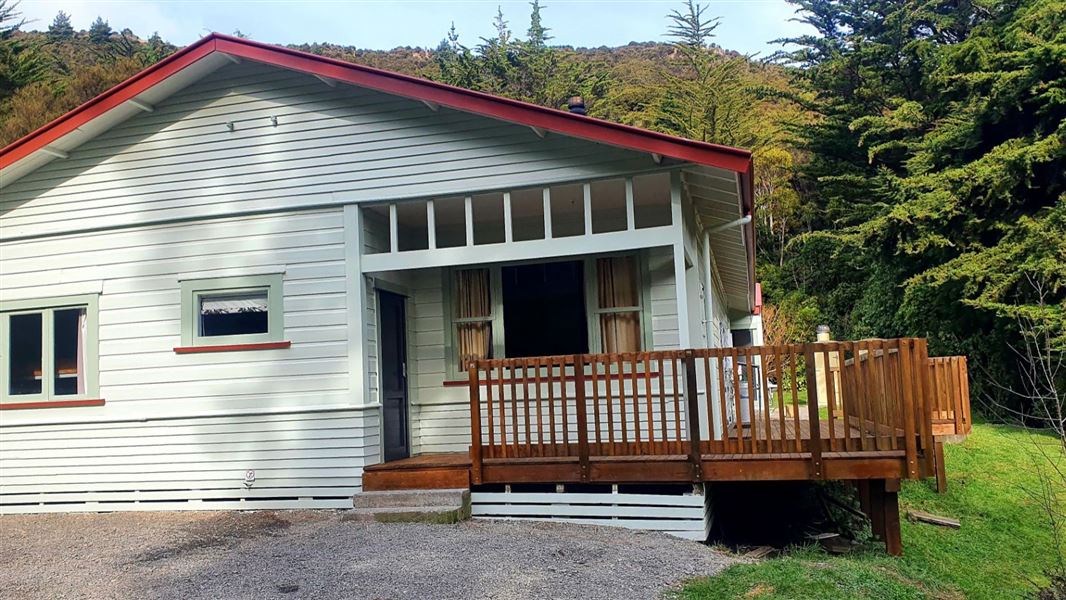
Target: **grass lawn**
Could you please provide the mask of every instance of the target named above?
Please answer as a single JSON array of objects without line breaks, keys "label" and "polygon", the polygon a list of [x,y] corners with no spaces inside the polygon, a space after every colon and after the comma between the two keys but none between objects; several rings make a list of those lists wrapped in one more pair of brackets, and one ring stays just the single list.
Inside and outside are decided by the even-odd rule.
[{"label": "grass lawn", "polygon": [[949,485],[947,494],[937,495],[930,482],[905,482],[901,497],[901,517],[910,507],[960,519],[963,525],[959,531],[903,520],[904,557],[889,558],[879,545],[849,556],[831,556],[811,548],[795,549],[784,557],[733,567],[718,576],[690,582],[677,596],[686,600],[719,598],[796,599],[872,599],[959,598],[982,599],[1024,598],[1034,593],[1033,581],[1046,582],[1042,572],[1054,561],[1050,530],[1037,506],[1018,488],[1036,483],[1031,471],[1029,433],[1007,426],[975,425],[973,433],[964,443],[945,447]]}]

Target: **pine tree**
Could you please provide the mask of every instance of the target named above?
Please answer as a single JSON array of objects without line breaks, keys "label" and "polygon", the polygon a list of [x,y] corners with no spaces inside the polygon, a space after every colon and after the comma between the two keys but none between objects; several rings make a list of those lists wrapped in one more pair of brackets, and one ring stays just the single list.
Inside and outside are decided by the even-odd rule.
[{"label": "pine tree", "polygon": [[98,44],[107,43],[110,39],[113,32],[108,22],[102,19],[99,15],[89,28],[89,38],[91,42]]},{"label": "pine tree", "polygon": [[59,11],[48,29],[48,37],[55,41],[68,39],[72,38],[75,32],[70,20],[70,16],[63,11]]},{"label": "pine tree", "polygon": [[19,1],[11,2],[8,0],[0,0],[0,41],[8,39],[26,23],[26,21],[17,9],[19,5]]},{"label": "pine tree", "polygon": [[530,22],[530,26],[527,33],[527,44],[533,48],[544,48],[551,37],[546,34],[551,29],[543,26],[540,12],[543,7],[540,5],[539,0],[535,0],[529,4],[532,8]]}]

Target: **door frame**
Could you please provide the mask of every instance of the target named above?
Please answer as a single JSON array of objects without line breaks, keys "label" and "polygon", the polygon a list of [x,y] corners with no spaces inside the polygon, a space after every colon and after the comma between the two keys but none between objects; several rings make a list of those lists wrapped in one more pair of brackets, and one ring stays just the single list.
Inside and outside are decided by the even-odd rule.
[{"label": "door frame", "polygon": [[414,456],[413,439],[413,432],[412,389],[410,384],[413,374],[411,355],[411,340],[409,324],[409,311],[411,295],[407,287],[399,284],[374,278],[370,286],[374,293],[375,323],[376,333],[375,338],[376,354],[378,358],[377,373],[379,381],[377,392],[378,396],[379,416],[379,461],[385,463],[385,405],[381,383],[382,367],[382,334],[380,304],[380,291],[393,294],[402,298],[404,311],[404,354],[407,365],[407,375],[405,379],[406,418],[406,431],[408,456]]}]

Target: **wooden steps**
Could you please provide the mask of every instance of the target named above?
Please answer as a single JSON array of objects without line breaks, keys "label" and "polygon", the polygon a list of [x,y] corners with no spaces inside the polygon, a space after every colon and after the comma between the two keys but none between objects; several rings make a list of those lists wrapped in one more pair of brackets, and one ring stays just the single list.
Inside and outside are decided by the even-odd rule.
[{"label": "wooden steps", "polygon": [[363,488],[364,492],[401,490],[470,489],[470,459],[468,454],[464,452],[451,453],[427,454],[365,467],[363,474]]}]

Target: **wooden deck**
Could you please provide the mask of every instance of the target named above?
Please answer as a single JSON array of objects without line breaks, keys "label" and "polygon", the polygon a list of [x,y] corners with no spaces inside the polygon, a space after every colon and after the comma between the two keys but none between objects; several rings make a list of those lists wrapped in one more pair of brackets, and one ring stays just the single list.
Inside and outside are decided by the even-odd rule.
[{"label": "wooden deck", "polygon": [[[365,469],[364,490],[528,483],[656,483],[793,480],[841,480],[855,482],[874,511],[875,526],[893,552],[899,552],[897,495],[900,479],[944,478],[940,435],[965,435],[970,421],[965,359],[929,359],[925,340],[909,338],[778,346],[481,360],[468,364],[472,442],[468,453],[423,456]],[[801,389],[809,401],[800,404]]]}]

